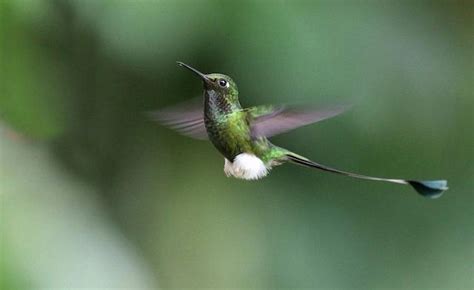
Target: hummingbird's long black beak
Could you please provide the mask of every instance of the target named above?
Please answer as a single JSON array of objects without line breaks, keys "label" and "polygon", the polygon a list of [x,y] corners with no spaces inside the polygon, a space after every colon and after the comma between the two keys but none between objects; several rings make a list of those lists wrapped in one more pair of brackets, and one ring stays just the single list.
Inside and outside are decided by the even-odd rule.
[{"label": "hummingbird's long black beak", "polygon": [[177,62],[178,65],[186,68],[193,72],[202,78],[204,82],[208,83],[212,82],[212,80],[204,74],[199,71],[196,69],[182,62],[178,61]]}]

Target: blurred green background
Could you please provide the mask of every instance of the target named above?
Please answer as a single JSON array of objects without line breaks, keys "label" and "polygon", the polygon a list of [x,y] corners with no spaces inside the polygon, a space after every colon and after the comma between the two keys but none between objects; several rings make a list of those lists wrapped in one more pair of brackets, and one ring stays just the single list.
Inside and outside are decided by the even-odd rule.
[{"label": "blurred green background", "polygon": [[[336,289],[472,289],[474,285],[474,121],[473,4],[469,1],[402,1],[174,1],[0,0],[0,289],[41,289],[110,288],[137,289],[176,288],[249,288],[258,289],[306,287]],[[239,86],[243,106],[272,103],[354,103],[353,110],[339,117],[273,138],[273,142],[330,166],[371,175],[424,179],[447,178],[451,189],[439,200],[423,199],[408,187],[350,179],[290,165],[275,168],[269,177],[255,183],[226,178],[223,172],[223,159],[209,143],[185,138],[146,119],[142,112],[160,108],[200,95],[202,83],[191,74],[175,65],[179,59],[205,72],[221,72],[232,76]]]}]

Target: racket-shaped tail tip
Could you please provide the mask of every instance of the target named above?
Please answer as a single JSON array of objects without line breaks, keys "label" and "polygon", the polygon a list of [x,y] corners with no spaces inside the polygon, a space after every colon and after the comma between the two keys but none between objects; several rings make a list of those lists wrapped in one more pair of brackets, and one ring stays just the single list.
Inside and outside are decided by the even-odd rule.
[{"label": "racket-shaped tail tip", "polygon": [[425,197],[432,198],[432,199],[440,197],[443,193],[445,191],[448,189],[446,180],[441,180],[419,181],[413,181],[408,181],[408,183],[421,195]]}]

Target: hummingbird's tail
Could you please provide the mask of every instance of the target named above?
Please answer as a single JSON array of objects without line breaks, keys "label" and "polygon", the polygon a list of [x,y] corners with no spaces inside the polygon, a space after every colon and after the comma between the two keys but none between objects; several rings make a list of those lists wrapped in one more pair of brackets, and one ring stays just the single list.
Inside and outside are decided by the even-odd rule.
[{"label": "hummingbird's tail", "polygon": [[415,180],[393,179],[384,178],[367,176],[343,171],[332,168],[319,164],[304,157],[293,153],[287,153],[286,156],[290,162],[308,167],[315,168],[326,171],[351,177],[369,180],[390,182],[393,183],[410,185],[421,195],[425,197],[433,198],[437,198],[441,196],[444,191],[448,189],[446,180],[439,180],[419,181]]}]

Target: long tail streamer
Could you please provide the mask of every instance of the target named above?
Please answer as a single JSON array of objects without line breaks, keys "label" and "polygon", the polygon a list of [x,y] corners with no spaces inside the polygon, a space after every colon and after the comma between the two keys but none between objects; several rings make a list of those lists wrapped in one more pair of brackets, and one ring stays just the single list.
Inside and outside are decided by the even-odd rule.
[{"label": "long tail streamer", "polygon": [[304,157],[291,153],[292,154],[287,154],[288,160],[294,163],[308,167],[315,168],[326,171],[356,178],[369,180],[390,182],[393,183],[409,185],[413,187],[419,194],[425,197],[432,198],[438,198],[448,189],[446,180],[434,180],[420,181],[414,180],[396,179],[392,179],[376,177],[367,176],[349,172],[339,170],[319,164]]}]

